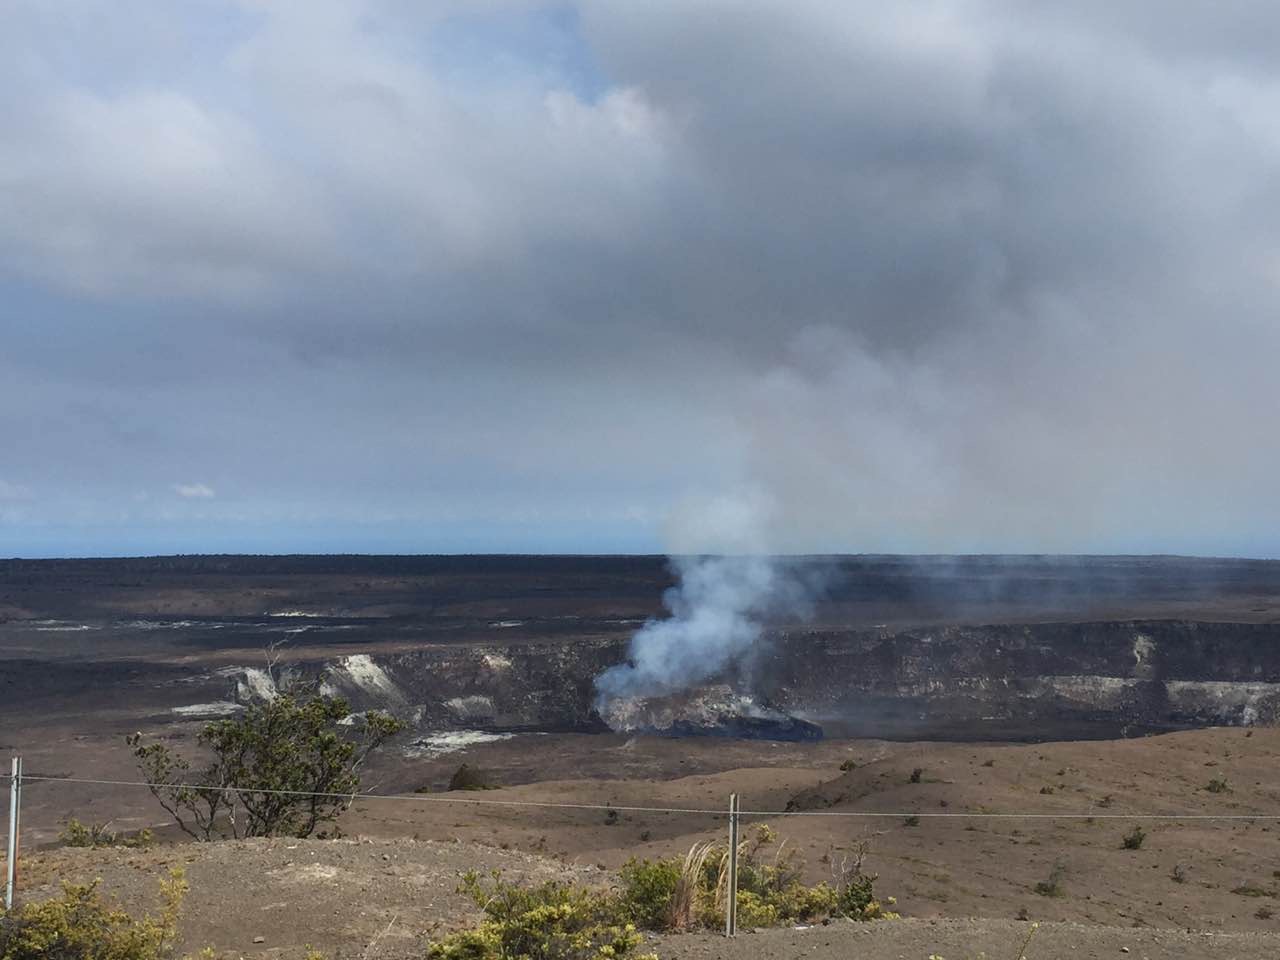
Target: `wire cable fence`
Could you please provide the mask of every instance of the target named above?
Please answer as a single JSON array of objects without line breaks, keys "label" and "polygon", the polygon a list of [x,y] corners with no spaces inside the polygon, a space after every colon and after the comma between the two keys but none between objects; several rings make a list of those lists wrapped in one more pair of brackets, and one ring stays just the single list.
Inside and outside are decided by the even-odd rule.
[{"label": "wire cable fence", "polygon": [[[150,792],[179,790],[218,795],[237,795],[248,807],[250,797],[281,797],[337,802],[345,810],[355,805],[376,804],[511,811],[516,817],[508,826],[524,829],[548,826],[545,820],[539,825],[535,812],[604,813],[606,823],[617,823],[620,814],[704,818],[710,822],[691,831],[680,828],[680,834],[720,831],[727,820],[730,840],[725,852],[729,865],[728,903],[735,907],[726,912],[725,934],[735,936],[737,899],[736,866],[739,854],[739,826],[743,819],[761,821],[779,818],[821,818],[829,821],[900,821],[911,827],[923,821],[1113,822],[1152,823],[1185,827],[1192,824],[1280,823],[1280,812],[1115,811],[1111,810],[1044,811],[942,810],[795,809],[743,808],[736,793],[730,795],[727,807],[525,799],[516,797],[462,796],[417,793],[333,792],[224,784],[157,782],[139,779],[24,773],[19,757],[14,759],[11,773],[0,773],[10,797],[8,848],[6,856],[5,910],[13,906],[16,887],[21,799],[25,787],[69,785],[91,788],[119,788]],[[838,846],[834,825],[831,834],[836,850],[853,849]],[[820,862],[831,864],[836,855],[832,853]],[[1142,829],[1134,825],[1140,846]],[[854,838],[855,847],[867,840]],[[862,853],[856,858],[860,870]],[[640,840],[649,840],[647,830]]]},{"label": "wire cable fence", "polygon": [[[512,808],[558,809],[626,813],[645,813],[702,816],[724,818],[728,810],[719,808],[631,805],[607,803],[584,803],[420,794],[339,793],[191,783],[151,783],[146,781],[21,774],[21,783],[57,783],[154,789],[186,789],[197,791],[303,797],[331,800],[404,802],[422,804],[446,804]],[[897,811],[752,809],[738,810],[739,816],[756,818],[805,817],[883,819],[902,819],[912,817],[923,819],[1016,820],[1097,820],[1202,822],[1219,821],[1280,821],[1280,813],[1222,813],[1212,814],[1181,812],[1057,812],[933,811],[903,810]],[[0,780],[10,781],[12,774],[2,774]]]}]

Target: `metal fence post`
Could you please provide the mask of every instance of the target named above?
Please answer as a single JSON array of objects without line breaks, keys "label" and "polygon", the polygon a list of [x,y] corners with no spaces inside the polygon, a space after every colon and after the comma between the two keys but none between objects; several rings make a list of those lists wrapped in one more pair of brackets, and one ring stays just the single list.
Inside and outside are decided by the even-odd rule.
[{"label": "metal fence post", "polygon": [[735,937],[737,926],[738,849],[739,841],[739,798],[735,792],[729,798],[729,832],[728,869],[726,903],[726,937]]},{"label": "metal fence post", "polygon": [[5,906],[6,911],[11,910],[14,902],[20,821],[21,778],[22,762],[20,757],[13,757],[11,764],[9,807],[9,824],[7,848]]}]

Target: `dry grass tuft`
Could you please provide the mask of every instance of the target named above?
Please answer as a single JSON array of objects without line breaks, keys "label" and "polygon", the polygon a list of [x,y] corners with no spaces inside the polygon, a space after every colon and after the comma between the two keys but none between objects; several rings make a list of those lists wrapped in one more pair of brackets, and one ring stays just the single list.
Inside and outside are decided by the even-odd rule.
[{"label": "dry grass tuft", "polygon": [[681,872],[671,899],[668,918],[670,929],[683,930],[693,927],[696,923],[697,903],[697,896],[705,863],[714,846],[709,840],[693,844],[688,852],[681,868]]}]

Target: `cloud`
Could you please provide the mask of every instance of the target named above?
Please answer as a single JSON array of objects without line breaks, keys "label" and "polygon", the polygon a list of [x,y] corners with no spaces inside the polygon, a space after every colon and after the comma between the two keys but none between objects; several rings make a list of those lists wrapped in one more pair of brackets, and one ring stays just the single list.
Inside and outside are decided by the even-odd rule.
[{"label": "cloud", "polygon": [[[1280,29],[1280,9],[1257,3],[1173,18],[1155,4],[1050,6],[971,0],[906,5],[800,2],[403,5],[375,0],[266,4],[209,2],[179,8],[156,1],[54,18],[41,3],[17,3],[0,44],[0,106],[12,135],[0,142],[0,438],[17,463],[37,464],[43,516],[111,516],[167,462],[234,482],[253,523],[207,510],[218,530],[296,529],[292,508],[359,544],[358,502],[426,550],[477,542],[697,549],[727,540],[707,514],[743,499],[763,521],[752,542],[792,550],[1162,550],[1280,554],[1280,509],[1271,489],[1280,461],[1262,412],[1276,408],[1280,243],[1277,127],[1268,114],[1280,77],[1268,39]],[[160,523],[159,505],[136,505],[104,538]],[[82,458],[95,465],[95,494],[83,493]],[[194,541],[208,530],[172,527]]]},{"label": "cloud", "polygon": [[29,488],[22,485],[8,482],[0,477],[0,501],[25,501],[33,498],[33,493]]},{"label": "cloud", "polygon": [[176,484],[173,488],[174,492],[180,497],[187,499],[213,499],[216,495],[214,489],[203,483],[194,483],[190,484]]}]

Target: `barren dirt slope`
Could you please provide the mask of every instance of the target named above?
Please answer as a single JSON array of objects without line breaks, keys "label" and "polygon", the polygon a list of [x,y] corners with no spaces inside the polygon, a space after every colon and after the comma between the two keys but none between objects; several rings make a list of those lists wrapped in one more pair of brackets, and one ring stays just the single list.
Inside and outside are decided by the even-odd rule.
[{"label": "barren dirt slope", "polygon": [[[101,878],[104,891],[134,912],[154,904],[156,880],[174,866],[184,866],[191,886],[182,921],[183,949],[194,951],[210,945],[219,958],[296,960],[311,946],[343,959],[404,960],[422,957],[425,937],[473,921],[476,910],[454,891],[459,872],[500,868],[510,876],[535,882],[552,878],[596,884],[609,882],[604,872],[479,845],[409,841],[271,841],[259,840],[155,848],[140,852],[121,850],[57,850],[36,854],[24,863],[27,896],[36,898],[56,891],[57,881]],[[934,953],[955,960],[1014,958],[1031,924],[1006,920],[907,919],[867,924],[840,921],[811,928],[745,932],[733,941],[709,934],[656,937],[650,945],[660,957],[675,960],[789,960],[793,958],[889,960],[924,960]],[[1280,956],[1280,933],[1199,933],[1048,922],[1037,929],[1027,956],[1032,960],[1070,960],[1124,956],[1168,960],[1259,960]]]}]

